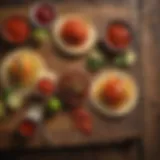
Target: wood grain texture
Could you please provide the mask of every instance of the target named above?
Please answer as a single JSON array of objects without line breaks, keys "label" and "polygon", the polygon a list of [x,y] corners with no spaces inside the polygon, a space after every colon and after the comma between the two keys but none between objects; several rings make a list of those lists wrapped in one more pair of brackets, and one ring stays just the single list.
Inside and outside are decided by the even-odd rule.
[{"label": "wood grain texture", "polygon": [[150,1],[148,0],[144,0],[144,5],[142,11],[142,17],[143,15],[142,24],[142,49],[143,61],[145,74],[145,95],[146,99],[145,108],[145,158],[149,160],[154,159],[159,159],[160,155],[160,149],[159,145],[160,145],[159,141],[160,127],[159,121],[160,121],[159,117],[160,109],[159,110],[160,102],[159,98],[160,94],[160,82],[159,84],[160,77],[159,73],[160,65],[159,61],[160,55],[159,56],[160,49],[159,45],[160,39],[160,35],[159,30],[160,22],[159,18],[160,12],[160,2],[157,0]]},{"label": "wood grain texture", "polygon": [[[135,110],[130,114],[123,118],[115,120],[105,119],[95,114],[91,109],[91,113],[93,118],[93,122],[94,128],[92,136],[88,137],[83,136],[82,134],[75,130],[67,117],[64,117],[68,115],[61,114],[58,119],[54,118],[53,121],[43,127],[43,131],[41,139],[46,139],[49,145],[59,147],[65,146],[80,145],[84,145],[104,143],[109,143],[118,141],[122,141],[125,139],[136,138],[142,136],[143,120],[143,96],[141,96],[140,101]],[[135,12],[135,7],[134,9],[123,7],[114,6],[109,4],[104,6],[100,5],[97,6],[93,5],[83,5],[77,8],[77,4],[68,4],[62,5],[57,5],[57,11],[62,14],[68,13],[78,13],[86,15],[92,19],[98,30],[99,37],[102,38],[104,33],[107,22],[112,19],[123,19],[127,21],[131,24],[136,34],[139,30],[137,16],[137,12]],[[66,70],[72,68],[83,68],[84,59],[76,60],[71,63],[67,60],[61,57],[57,57],[54,53],[56,52],[52,48],[52,43],[48,43],[47,46],[45,45],[40,48],[40,53],[46,60],[50,69],[57,72],[58,74],[62,74],[64,71],[64,65]],[[10,9],[6,12],[6,9],[3,8],[1,12],[1,20],[8,16],[12,14],[19,14],[28,15],[28,8]],[[133,69],[128,71],[134,75],[140,87],[140,90],[143,84],[143,80],[141,76],[141,72],[140,68],[141,64],[140,57],[139,60]],[[35,141],[30,147],[38,147],[40,143]],[[138,50],[136,50],[136,51],[138,55]]]}]

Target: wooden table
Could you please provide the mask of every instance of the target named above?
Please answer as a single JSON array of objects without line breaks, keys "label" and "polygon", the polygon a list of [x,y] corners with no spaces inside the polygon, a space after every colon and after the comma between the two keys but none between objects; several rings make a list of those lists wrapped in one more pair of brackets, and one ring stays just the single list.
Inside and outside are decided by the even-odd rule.
[{"label": "wooden table", "polygon": [[[120,1],[114,0],[115,1],[106,0],[105,2],[109,4],[110,8],[119,8],[130,11],[127,13],[134,13],[133,17],[137,17],[139,18],[135,21],[141,25],[138,32],[140,35],[139,42],[139,46],[141,50],[140,54],[141,54],[143,62],[142,66],[144,73],[143,72],[144,79],[145,107],[145,130],[144,134],[145,158],[149,160],[159,158],[157,157],[158,149],[159,144],[157,139],[158,135],[157,129],[159,128],[157,123],[159,120],[158,115],[159,117],[159,107],[158,109],[159,102],[158,98],[160,86],[158,82],[159,78],[158,73],[159,66],[158,61],[158,47],[157,49],[159,39],[158,34],[158,15],[159,11],[158,8],[158,0],[151,1],[147,0],[142,1],[130,0],[124,0]],[[124,156],[123,149],[118,148],[118,153],[113,147],[110,151],[105,147],[99,150],[87,149],[81,152],[81,150],[71,154],[70,159],[81,157],[82,155],[88,159],[95,159],[99,158],[102,159],[106,159],[107,155],[110,155],[114,160],[120,159]],[[63,156],[66,157],[69,156],[69,153],[64,152],[62,157],[61,153],[54,157],[61,160]],[[96,5],[101,4],[103,0],[97,2],[93,0],[92,4]],[[49,155],[44,157],[50,159]],[[88,1],[85,3],[89,3]],[[39,155],[35,156],[34,158]],[[23,13],[23,8],[22,11]]]}]

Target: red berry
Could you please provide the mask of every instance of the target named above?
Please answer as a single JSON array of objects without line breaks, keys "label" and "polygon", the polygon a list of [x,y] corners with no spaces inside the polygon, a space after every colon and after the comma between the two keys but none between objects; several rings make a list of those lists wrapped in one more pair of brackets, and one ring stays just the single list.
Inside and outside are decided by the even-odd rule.
[{"label": "red berry", "polygon": [[46,79],[48,78],[44,79],[41,79],[38,84],[38,90],[45,95],[51,95],[53,93],[55,88],[52,80],[50,79]]},{"label": "red berry", "polygon": [[20,135],[27,137],[29,137],[33,136],[33,135],[35,132],[36,126],[33,122],[29,121],[25,120],[27,121],[23,121],[21,124],[19,128],[19,131]]}]

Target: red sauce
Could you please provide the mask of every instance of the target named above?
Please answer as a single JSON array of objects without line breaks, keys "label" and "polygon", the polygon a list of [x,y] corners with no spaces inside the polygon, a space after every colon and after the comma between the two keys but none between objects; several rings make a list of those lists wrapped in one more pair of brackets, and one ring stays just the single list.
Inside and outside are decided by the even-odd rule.
[{"label": "red sauce", "polygon": [[80,20],[69,20],[65,23],[64,24],[61,31],[61,36],[64,40],[67,43],[71,45],[80,45],[84,43],[88,36],[88,32],[86,24]]},{"label": "red sauce", "polygon": [[122,80],[116,78],[112,78],[114,79],[109,80],[104,87],[103,96],[105,101],[109,104],[113,105],[117,105],[124,101],[126,98],[126,93],[124,88],[124,84]]},{"label": "red sauce", "polygon": [[21,124],[19,128],[19,132],[21,136],[28,137],[34,136],[33,135],[35,132],[36,126],[34,122],[33,124],[33,122],[28,120],[24,120]]},{"label": "red sauce", "polygon": [[22,43],[27,39],[28,39],[30,32],[30,27],[25,18],[18,16],[13,16],[15,17],[11,17],[4,23],[3,28],[3,33],[2,33],[5,39],[9,41],[9,42],[16,43]]},{"label": "red sauce", "polygon": [[35,16],[39,24],[40,23],[41,25],[45,25],[51,22],[55,16],[55,14],[53,10],[53,7],[50,5],[46,3],[47,4],[41,4],[41,5],[37,10],[35,13]]},{"label": "red sauce", "polygon": [[42,94],[47,95],[52,95],[54,91],[55,87],[53,81],[49,79],[45,78],[46,79],[41,79],[38,84],[38,89]]},{"label": "red sauce", "polygon": [[110,26],[109,27],[107,31],[106,38],[107,42],[112,46],[117,48],[121,48],[119,49],[127,47],[130,44],[131,40],[131,35],[129,30],[125,25],[121,24],[120,24],[116,23],[118,24],[113,24]]}]

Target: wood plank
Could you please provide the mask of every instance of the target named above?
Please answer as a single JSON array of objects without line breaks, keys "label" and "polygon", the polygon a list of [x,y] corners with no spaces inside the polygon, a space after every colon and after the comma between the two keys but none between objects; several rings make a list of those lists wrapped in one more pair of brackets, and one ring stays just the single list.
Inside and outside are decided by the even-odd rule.
[{"label": "wood plank", "polygon": [[[48,142],[53,142],[49,145],[61,146],[78,145],[91,144],[104,143],[109,142],[122,141],[127,138],[136,138],[141,136],[142,131],[143,127],[143,106],[142,99],[139,104],[137,108],[130,114],[123,119],[120,119],[116,121],[106,120],[97,116],[91,112],[94,118],[94,131],[92,137],[86,137],[82,135],[78,132],[72,129],[69,120],[63,119],[59,120],[55,128],[53,127],[50,131],[48,127],[45,129],[49,131],[46,133],[53,133],[49,136],[52,138],[48,138]],[[112,19],[120,18],[124,19],[130,23],[131,23],[136,33],[139,31],[137,16],[137,12],[135,10],[134,2],[133,4],[134,8],[130,7],[128,8],[125,6],[122,7],[110,4],[102,6],[100,5],[96,6],[95,4],[91,5],[86,5],[82,7],[77,8],[75,4],[62,5],[57,7],[58,11],[59,12],[64,14],[68,12],[68,11],[77,13],[81,12],[87,15],[92,18],[100,32],[99,31],[101,38],[103,35],[103,31],[107,22]],[[58,71],[62,71],[62,64],[68,66],[68,68],[81,65],[83,62],[79,61],[73,62],[75,63],[70,64],[64,59],[59,58],[54,56],[50,48],[51,47],[49,43],[48,48],[44,47],[41,48],[42,56],[47,59],[48,56],[49,67]],[[0,16],[2,20],[11,14],[19,14],[24,15],[28,14],[28,8],[22,8],[17,9],[11,8],[7,11],[5,7],[1,10],[1,14]],[[142,85],[142,81],[141,74],[139,68],[133,68],[132,72],[139,82],[139,85]],[[32,147],[36,147],[40,144],[35,142]],[[140,63],[139,60],[136,66],[139,67]],[[45,135],[40,139],[47,139]],[[62,125],[65,122],[66,126]],[[52,58],[49,57],[53,56]]]}]

